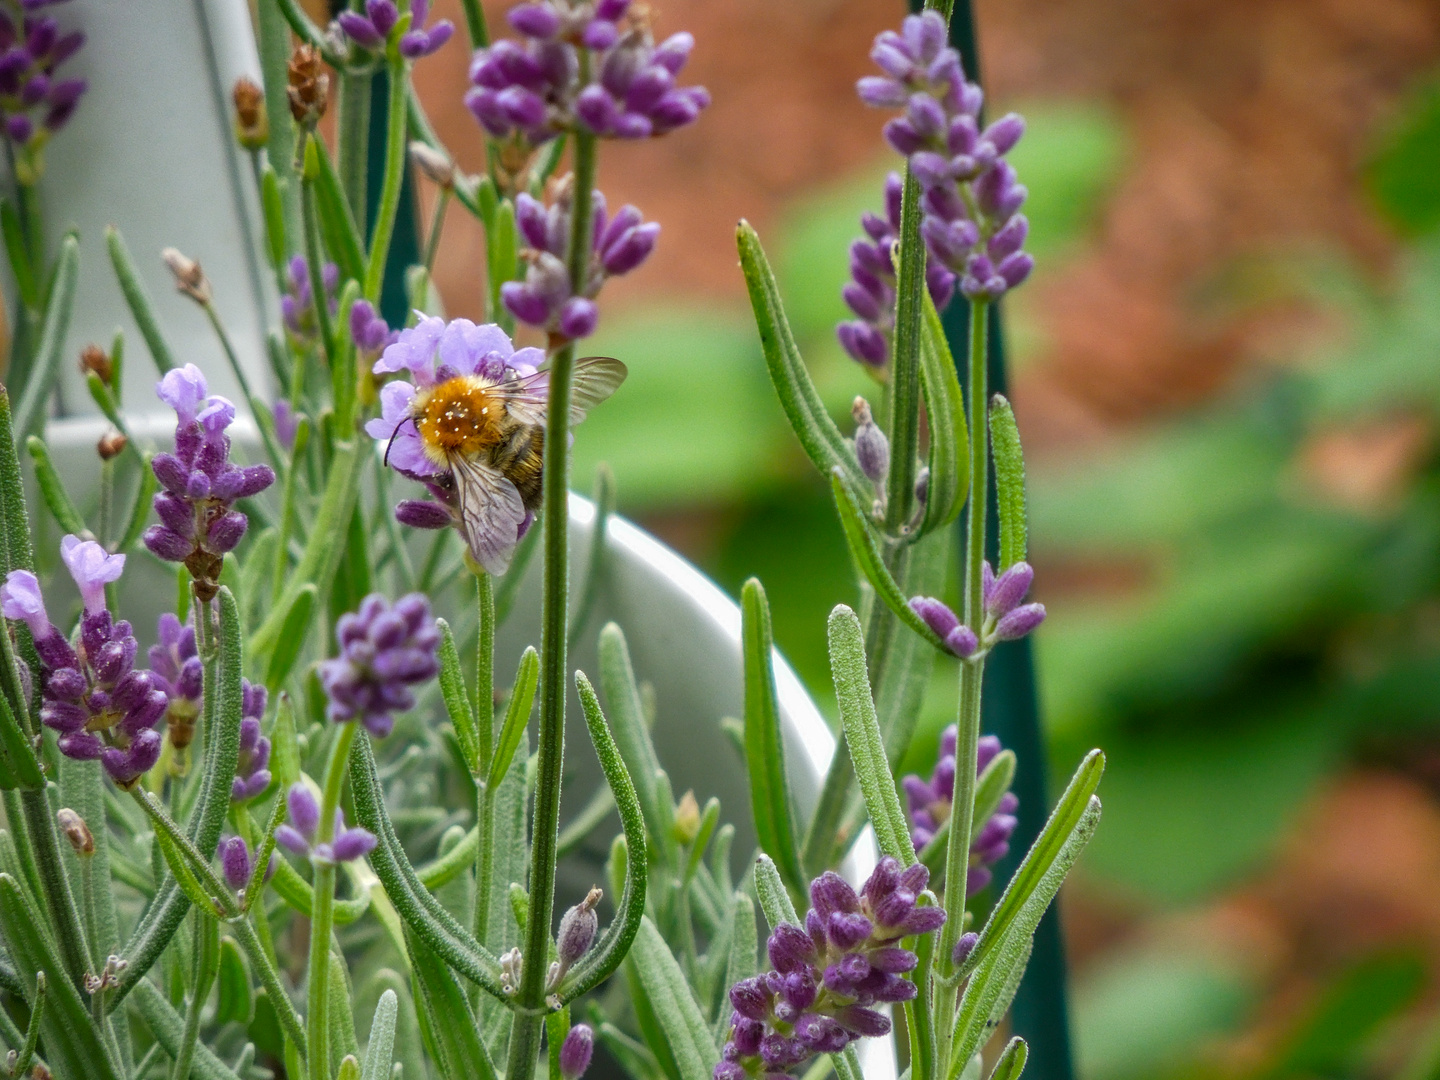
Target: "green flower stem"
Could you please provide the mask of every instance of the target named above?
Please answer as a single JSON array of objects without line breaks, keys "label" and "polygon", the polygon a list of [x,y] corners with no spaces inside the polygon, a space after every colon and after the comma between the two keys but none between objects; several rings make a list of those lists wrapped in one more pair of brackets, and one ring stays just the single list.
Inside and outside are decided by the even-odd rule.
[{"label": "green flower stem", "polygon": [[62,860],[54,809],[44,788],[20,790],[20,799],[47,910],[68,976],[76,986],[81,986],[87,969],[85,939],[79,915]]},{"label": "green flower stem", "polygon": [[213,303],[205,302],[203,308],[219,340],[259,429],[272,467],[278,471],[283,469],[285,457],[276,439],[263,405],[254,392],[233,344]]},{"label": "green flower stem", "polygon": [[[522,976],[517,999],[519,1007],[511,1034],[507,1080],[532,1080],[540,1043],[553,909],[562,771],[567,658],[569,421],[575,353],[574,343],[567,343],[555,352],[550,373],[544,453],[543,525],[544,565],[540,659],[538,761],[532,840],[530,903]],[[583,281],[590,253],[592,191],[595,183],[596,139],[590,133],[578,132],[575,139],[573,196],[568,265],[572,282]]]},{"label": "green flower stem", "polygon": [[[302,210],[307,268],[312,290],[312,306],[316,314],[321,350],[328,370],[334,363],[333,352],[335,347],[334,328],[328,305],[323,273],[324,263],[319,228],[319,216],[316,204],[315,181],[308,175],[302,175]],[[304,356],[297,356],[296,373],[292,381],[291,405],[298,411],[300,407],[300,394],[304,364]],[[319,138],[312,133],[309,138]]]},{"label": "green flower stem", "polygon": [[[330,1038],[328,1015],[330,956],[335,897],[336,867],[334,863],[316,860],[314,869],[313,904],[308,969],[307,1032],[309,1080],[329,1080]],[[340,726],[331,749],[325,770],[316,845],[334,840],[334,818],[344,780],[347,774],[350,751],[358,730],[358,723],[348,723]]]},{"label": "green flower stem", "polygon": [[[945,907],[947,919],[940,933],[938,967],[948,977],[953,975],[952,951],[964,928],[969,854],[971,844],[984,663],[984,652],[961,663],[955,786],[945,862]],[[964,622],[978,632],[984,623],[982,576],[986,530],[989,443],[987,409],[987,338],[989,303],[978,299],[971,303],[969,353],[969,410],[971,465],[971,483],[966,526],[966,568],[964,588]],[[948,1040],[942,1035],[950,1029],[958,987],[945,983],[936,994],[935,1026],[942,1034],[938,1045],[941,1059],[947,1055]],[[949,1062],[941,1060],[936,1075],[945,1075]]]},{"label": "green flower stem", "polygon": [[461,0],[461,5],[464,15],[466,28],[472,51],[489,46],[488,26],[481,0]]},{"label": "green flower stem", "polygon": [[368,71],[360,72],[342,69],[340,75],[340,92],[338,128],[338,160],[340,180],[352,215],[357,222],[364,222],[366,212],[366,191],[372,74]]},{"label": "green flower stem", "polygon": [[408,75],[406,62],[396,53],[390,60],[385,171],[377,214],[375,219],[364,285],[364,297],[378,305],[385,267],[401,196],[406,156],[406,137]]},{"label": "green flower stem", "polygon": [[306,1039],[303,1023],[280,979],[272,945],[263,940],[257,926],[264,926],[265,917],[263,909],[256,914],[256,926],[244,917],[228,922],[230,929],[256,969],[276,1012],[285,1035],[293,1042],[302,1059],[306,1058]]},{"label": "green flower stem", "polygon": [[442,232],[444,217],[451,194],[451,188],[442,188],[438,193],[428,233],[423,263],[427,274],[433,274],[433,268]]},{"label": "green flower stem", "polygon": [[217,913],[226,918],[233,918],[240,912],[230,891],[190,837],[170,816],[152,793],[138,785],[129,792],[158,830],[162,832],[186,860],[189,868],[206,892],[216,903]]},{"label": "green flower stem", "polygon": [[172,1062],[171,1080],[186,1080],[190,1077],[204,1004],[217,973],[218,959],[218,939],[212,916],[197,909],[193,915],[194,925],[192,948],[191,993],[179,1050]]},{"label": "green flower stem", "polygon": [[915,466],[919,443],[920,411],[919,352],[923,296],[925,288],[926,251],[920,235],[921,208],[918,183],[907,168],[902,197],[899,249],[900,253],[896,287],[897,299],[891,383],[889,432],[891,460],[887,489],[885,528],[890,537],[901,536],[911,519],[914,500]]},{"label": "green flower stem", "polygon": [[478,619],[478,634],[475,708],[478,770],[475,775],[477,790],[477,825],[479,842],[477,846],[474,932],[476,940],[485,945],[489,925],[491,890],[494,868],[495,787],[487,783],[494,749],[494,695],[493,686],[495,610],[493,577],[481,570],[476,571]]}]

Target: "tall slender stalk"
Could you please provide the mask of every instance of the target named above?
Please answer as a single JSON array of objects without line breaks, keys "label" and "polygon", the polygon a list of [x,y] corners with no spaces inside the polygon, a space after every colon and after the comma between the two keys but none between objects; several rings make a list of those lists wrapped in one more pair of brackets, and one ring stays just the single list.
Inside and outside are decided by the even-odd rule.
[{"label": "tall slender stalk", "polygon": [[[566,343],[554,353],[549,381],[543,487],[544,567],[540,656],[538,765],[532,836],[530,903],[523,971],[517,999],[519,1005],[511,1035],[507,1080],[530,1080],[534,1076],[543,1018],[545,981],[553,911],[563,754],[568,598],[568,524],[569,420],[575,353],[574,343]],[[572,283],[583,282],[590,255],[591,199],[595,181],[596,137],[582,130],[575,136],[573,198],[568,263]]]},{"label": "tall slender stalk", "polygon": [[338,128],[338,169],[342,187],[353,218],[362,228],[366,218],[366,193],[372,75],[369,71],[359,72],[341,71]]},{"label": "tall slender stalk", "polygon": [[386,263],[401,195],[406,157],[407,87],[408,81],[405,61],[397,56],[388,68],[387,135],[385,170],[377,214],[375,219],[364,286],[364,297],[374,303],[378,303]]},{"label": "tall slender stalk", "polygon": [[[336,879],[336,866],[332,861],[315,861],[311,931],[308,962],[307,1027],[307,1059],[309,1080],[330,1080],[330,1044],[328,991]],[[348,766],[349,753],[358,729],[357,722],[340,725],[330,752],[325,771],[316,844],[330,843],[334,838],[334,820]]]},{"label": "tall slender stalk", "polygon": [[907,168],[902,196],[893,361],[891,370],[890,427],[891,464],[888,478],[885,530],[892,537],[900,536],[912,515],[916,461],[918,453],[920,418],[919,343],[925,284],[926,250],[920,235],[921,213],[919,184]]}]

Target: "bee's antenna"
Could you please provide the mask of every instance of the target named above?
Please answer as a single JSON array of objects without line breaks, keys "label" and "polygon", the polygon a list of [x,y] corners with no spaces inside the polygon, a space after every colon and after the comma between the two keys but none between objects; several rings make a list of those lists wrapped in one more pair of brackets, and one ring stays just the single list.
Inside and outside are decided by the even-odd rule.
[{"label": "bee's antenna", "polygon": [[413,417],[407,416],[400,421],[392,432],[392,435],[387,443],[386,451],[382,463],[383,466],[388,466],[388,458],[395,438],[405,422],[413,422]]}]

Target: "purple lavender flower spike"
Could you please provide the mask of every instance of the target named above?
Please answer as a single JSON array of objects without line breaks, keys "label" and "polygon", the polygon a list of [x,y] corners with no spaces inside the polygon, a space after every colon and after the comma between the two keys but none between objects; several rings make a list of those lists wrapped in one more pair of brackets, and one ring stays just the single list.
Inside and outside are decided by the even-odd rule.
[{"label": "purple lavender flower spike", "polygon": [[[249,883],[254,867],[253,856],[247,843],[239,836],[226,836],[221,838],[217,852],[221,865],[224,880],[235,892],[240,893]],[[272,852],[262,880],[268,881],[273,874],[277,864],[277,856]]]},{"label": "purple lavender flower spike", "polygon": [[370,362],[398,339],[398,333],[393,331],[367,300],[358,300],[353,304],[349,315],[351,336],[358,350],[367,357]]},{"label": "purple lavender flower spike", "polygon": [[272,775],[268,767],[271,745],[270,740],[261,734],[261,721],[265,713],[267,694],[265,687],[253,685],[242,679],[242,713],[239,756],[236,775],[232,781],[231,800],[240,804],[255,798],[269,787]]},{"label": "purple lavender flower spike", "polygon": [[738,982],[730,989],[731,1025],[720,1063],[714,1068],[714,1080],[739,1080],[785,1073],[817,1054],[839,1052],[858,1038],[884,1035],[891,1029],[887,1018],[871,1006],[913,999],[918,988],[902,975],[916,967],[918,958],[898,942],[907,935],[932,932],[944,922],[944,911],[932,903],[919,904],[929,873],[919,864],[903,870],[895,859],[882,859],[859,893],[833,871],[821,875],[810,884],[812,907],[805,917],[805,929],[781,923],[772,933],[767,946],[774,971]]},{"label": "purple lavender flower spike", "polygon": [[[917,852],[929,844],[941,826],[950,819],[954,794],[958,729],[952,724],[942,734],[939,758],[928,782],[913,774],[901,778],[912,821],[912,840]],[[1008,853],[1010,838],[1017,824],[1014,812],[1018,805],[1018,797],[1006,791],[992,816],[983,822],[976,822],[971,841],[966,895],[975,895],[991,881],[991,867]],[[977,776],[984,771],[1003,747],[996,736],[981,736],[977,746]]]},{"label": "purple lavender flower spike", "polygon": [[592,1029],[586,1024],[577,1024],[570,1029],[562,1043],[559,1055],[560,1073],[564,1080],[578,1080],[586,1072],[592,1059],[594,1038]]},{"label": "purple lavender flower spike", "polygon": [[154,555],[168,561],[184,562],[192,577],[198,598],[208,602],[218,589],[218,578],[225,552],[234,549],[246,531],[247,518],[232,508],[235,501],[258,494],[273,483],[276,475],[268,465],[238,466],[229,461],[230,441],[226,431],[236,415],[233,404],[222,397],[209,395],[204,375],[192,364],[168,372],[157,388],[158,395],[178,413],[174,453],[157,454],[151,467],[163,490],[155,496],[154,507],[161,523],[147,529],[141,538]]},{"label": "purple lavender flower spike", "polygon": [[955,613],[941,601],[935,598],[916,596],[909,601],[910,607],[942,641],[947,651],[962,659],[972,656],[979,647],[979,639],[971,628],[961,623]]},{"label": "purple lavender flower spike", "polygon": [[374,737],[385,737],[393,729],[395,713],[408,710],[415,704],[411,687],[435,676],[440,669],[437,654],[439,636],[425,596],[414,592],[391,605],[378,593],[365,598],[356,612],[341,616],[336,629],[341,655],[320,665],[319,677],[329,700],[327,714],[334,723],[359,719]]},{"label": "purple lavender flower spike", "polygon": [[[304,256],[296,255],[290,261],[286,270],[286,291],[281,297],[282,316],[287,329],[296,342],[307,348],[318,341],[319,321],[314,306],[314,297],[308,263]],[[326,263],[322,269],[322,284],[326,292],[325,301],[328,310],[333,316],[338,310],[339,267],[333,263]]]},{"label": "purple lavender flower spike", "polygon": [[275,833],[276,842],[297,855],[308,856],[318,827],[320,810],[318,802],[303,782],[298,781],[291,786],[287,795],[287,805],[289,821],[278,826]]},{"label": "purple lavender flower spike", "polygon": [[56,18],[31,14],[46,5],[32,2],[23,4],[17,23],[16,14],[5,14],[0,20],[0,121],[16,152],[15,173],[20,184],[33,185],[43,172],[43,149],[50,136],[66,124],[87,87],[86,80],[57,78],[56,69],[82,47],[85,36],[78,32],[62,34]]},{"label": "purple lavender flower spike", "polygon": [[67,536],[62,541],[62,556],[85,602],[77,648],[48,619],[37,580],[29,571],[11,571],[0,590],[0,611],[8,618],[24,622],[31,632],[41,664],[41,722],[57,732],[60,752],[80,760],[100,760],[117,784],[128,788],[157,762],[162,739],[154,727],[164,715],[169,701],[159,678],[133,666],[139,648],[128,621],[115,622],[105,604],[104,585],[118,578],[124,558],[109,555],[97,543]]},{"label": "purple lavender flower spike", "polygon": [[949,283],[971,300],[994,301],[1026,280],[1034,260],[1020,249],[1027,227],[1011,225],[1027,194],[1005,157],[1024,134],[1024,119],[1010,113],[981,130],[979,116],[984,97],[978,86],[966,80],[958,52],[946,45],[946,23],[936,12],[930,11],[905,18],[900,32],[886,31],[877,36],[871,56],[883,74],[862,78],[856,86],[861,100],[872,107],[903,110],[884,125],[884,135],[894,150],[905,157],[924,191],[922,232],[929,255],[928,278],[937,266],[950,273]]},{"label": "purple lavender flower spike", "polygon": [[1013,565],[997,578],[987,560],[983,568],[982,590],[987,616],[986,624],[987,640],[1000,641],[1016,640],[1027,635],[1039,626],[1046,616],[1044,605],[1037,603],[1021,604],[1033,583],[1034,572],[1028,563],[1022,561]]}]

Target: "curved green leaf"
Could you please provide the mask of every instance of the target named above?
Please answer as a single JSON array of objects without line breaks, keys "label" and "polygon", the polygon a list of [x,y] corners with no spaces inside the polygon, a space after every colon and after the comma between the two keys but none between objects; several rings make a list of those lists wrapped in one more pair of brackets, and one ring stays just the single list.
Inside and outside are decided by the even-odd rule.
[{"label": "curved green leaf", "polygon": [[284,618],[280,635],[268,663],[265,684],[271,693],[275,693],[288,677],[295,664],[306,641],[318,598],[318,590],[313,583],[307,583],[296,593]]},{"label": "curved green leaf", "polygon": [[79,262],[78,240],[72,233],[63,239],[54,273],[54,280],[46,305],[46,316],[40,341],[20,400],[15,408],[14,427],[17,434],[28,434],[38,425],[58,374],[60,361],[73,310]]},{"label": "curved green leaf", "polygon": [[922,317],[920,347],[921,387],[925,402],[929,433],[927,501],[920,533],[925,534],[946,526],[957,518],[966,500],[969,486],[969,448],[964,401],[954,362],[936,306],[926,290]]},{"label": "curved green leaf", "polygon": [[680,1080],[709,1080],[720,1056],[708,1026],[683,972],[657,928],[648,918],[642,918],[639,931],[627,960],[633,969],[658,1026],[678,1067]]},{"label": "curved green leaf", "polygon": [[994,463],[997,494],[1000,558],[998,570],[1002,571],[1026,558],[1027,532],[1024,464],[1018,428],[1012,407],[1004,396],[997,394],[992,397],[989,417],[992,455]]},{"label": "curved green leaf", "polygon": [[439,682],[443,699],[469,769],[473,774],[479,771],[479,745],[476,722],[452,629],[447,621],[442,618],[435,621],[440,634],[439,656],[440,664]]},{"label": "curved green leaf", "polygon": [[487,784],[492,789],[499,785],[508,770],[529,720],[538,683],[539,671],[538,655],[533,646],[527,648],[522,656],[494,755],[491,761]]},{"label": "curved green leaf", "polygon": [[113,225],[106,229],[106,242],[112,265],[128,306],[161,376],[176,366],[173,355],[165,340],[149,294],[122,236]]}]

